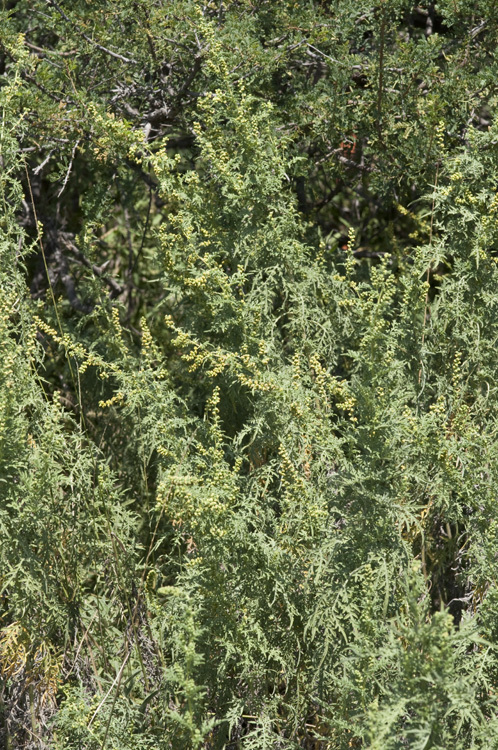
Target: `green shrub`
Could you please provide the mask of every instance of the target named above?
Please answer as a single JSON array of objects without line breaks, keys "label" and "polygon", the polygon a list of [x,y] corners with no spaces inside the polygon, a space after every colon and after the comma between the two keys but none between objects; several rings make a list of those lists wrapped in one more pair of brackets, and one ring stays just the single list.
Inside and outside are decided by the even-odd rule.
[{"label": "green shrub", "polygon": [[71,749],[182,748],[436,750],[497,747],[497,444],[498,236],[495,3],[453,0],[423,7],[401,0],[294,3],[286,0],[59,3],[23,0],[0,11],[1,124],[0,317],[0,710],[5,747]]}]

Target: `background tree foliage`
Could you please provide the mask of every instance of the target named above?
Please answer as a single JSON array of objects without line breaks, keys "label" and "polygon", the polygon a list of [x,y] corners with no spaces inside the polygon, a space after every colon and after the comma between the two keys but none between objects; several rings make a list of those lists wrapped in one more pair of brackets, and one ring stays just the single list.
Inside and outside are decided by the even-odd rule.
[{"label": "background tree foliage", "polygon": [[0,15],[0,384],[0,730],[4,747],[64,750],[366,748],[374,750],[498,748],[498,410],[498,170],[497,79],[498,7],[493,0],[448,0],[415,6],[406,0],[216,0],[206,3],[195,0],[21,0],[3,3]]}]

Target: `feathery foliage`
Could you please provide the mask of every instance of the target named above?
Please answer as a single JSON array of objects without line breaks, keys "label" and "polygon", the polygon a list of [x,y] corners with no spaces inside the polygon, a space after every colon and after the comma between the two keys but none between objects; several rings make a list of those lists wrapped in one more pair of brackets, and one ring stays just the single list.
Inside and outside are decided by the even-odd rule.
[{"label": "feathery foliage", "polygon": [[5,747],[63,750],[369,748],[373,750],[498,748],[497,443],[498,240],[497,9],[491,0],[446,0],[425,6],[403,0],[308,2],[286,0],[54,2],[18,0],[0,11],[0,338],[0,728]]}]

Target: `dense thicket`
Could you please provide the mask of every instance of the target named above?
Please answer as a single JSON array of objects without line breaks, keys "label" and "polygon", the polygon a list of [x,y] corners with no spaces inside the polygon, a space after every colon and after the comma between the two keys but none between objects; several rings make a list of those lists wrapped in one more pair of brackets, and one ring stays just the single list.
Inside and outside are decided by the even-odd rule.
[{"label": "dense thicket", "polygon": [[451,750],[498,748],[498,353],[498,57],[498,6],[494,0],[445,0],[416,6],[407,0],[211,0],[20,0],[3,3],[0,17],[0,736],[5,748],[72,750],[308,749]]}]

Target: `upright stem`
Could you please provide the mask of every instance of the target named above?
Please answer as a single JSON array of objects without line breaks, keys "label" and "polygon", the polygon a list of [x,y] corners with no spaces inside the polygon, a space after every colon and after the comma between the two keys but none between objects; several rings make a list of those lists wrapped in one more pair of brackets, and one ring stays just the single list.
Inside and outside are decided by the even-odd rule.
[{"label": "upright stem", "polygon": [[[431,215],[429,239],[429,244],[432,245],[433,227],[435,196],[435,191],[437,187],[440,162],[438,162],[436,168],[434,191],[433,196],[431,210]],[[421,349],[423,347],[425,339],[425,323],[427,314],[429,297],[429,289],[427,289],[425,297],[424,312],[422,324],[423,326],[422,330]],[[427,269],[426,281],[429,285],[430,271],[431,265],[429,265]],[[422,359],[421,361],[418,378],[418,382],[420,385],[422,369]]]},{"label": "upright stem", "polygon": [[379,141],[382,142],[382,104],[383,82],[384,53],[386,18],[383,4],[381,12],[382,14],[381,20],[380,35],[379,62],[379,72],[377,98],[377,125]]}]

